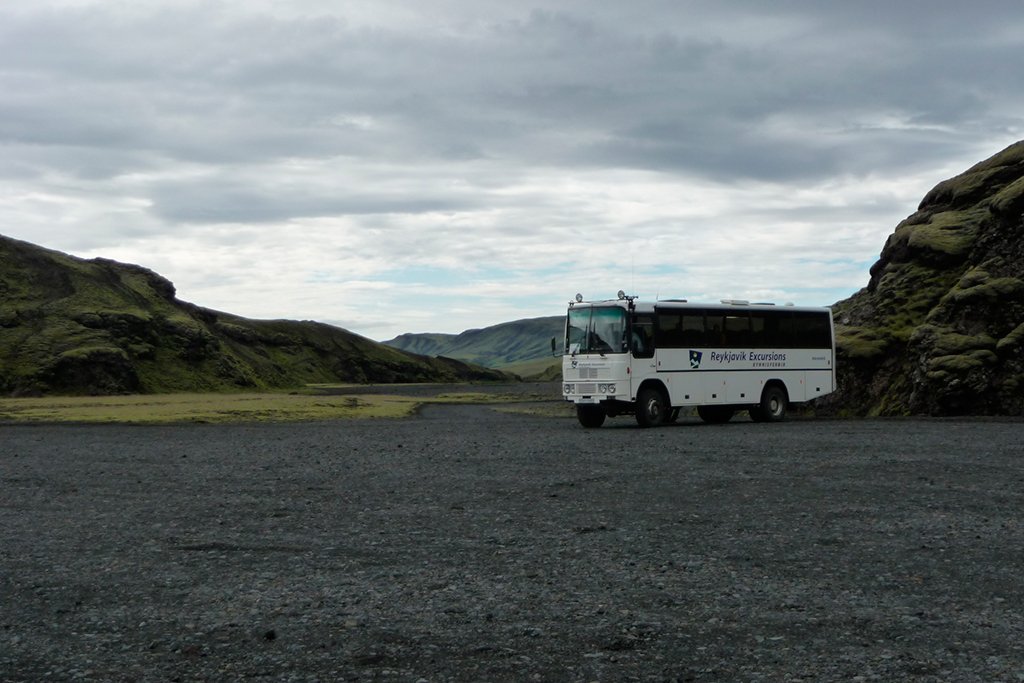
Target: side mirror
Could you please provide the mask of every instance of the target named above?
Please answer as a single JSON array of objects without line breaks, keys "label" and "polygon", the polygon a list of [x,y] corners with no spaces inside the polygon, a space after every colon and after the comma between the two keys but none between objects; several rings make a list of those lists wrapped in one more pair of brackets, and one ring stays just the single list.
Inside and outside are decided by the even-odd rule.
[{"label": "side mirror", "polygon": [[551,341],[551,353],[553,357],[558,355],[560,354],[556,354],[556,338],[552,336]]}]

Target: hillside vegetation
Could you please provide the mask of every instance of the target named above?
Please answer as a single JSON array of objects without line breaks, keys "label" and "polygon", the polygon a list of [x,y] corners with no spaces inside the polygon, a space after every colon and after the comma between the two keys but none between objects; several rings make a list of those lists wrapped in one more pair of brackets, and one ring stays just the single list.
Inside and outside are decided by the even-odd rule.
[{"label": "hillside vegetation", "polygon": [[866,288],[834,306],[838,340],[839,390],[825,405],[843,412],[872,415],[933,414],[1024,415],[1024,140],[933,188],[923,199],[917,211],[900,223],[886,241]]},{"label": "hillside vegetation", "polygon": [[429,358],[391,348],[339,328],[314,322],[281,320],[252,320],[178,301],[173,283],[148,269],[105,259],[84,260],[0,235],[0,393],[8,395],[150,393],[155,392],[288,388],[311,383],[348,382],[435,382],[509,379],[509,375],[448,358]]}]

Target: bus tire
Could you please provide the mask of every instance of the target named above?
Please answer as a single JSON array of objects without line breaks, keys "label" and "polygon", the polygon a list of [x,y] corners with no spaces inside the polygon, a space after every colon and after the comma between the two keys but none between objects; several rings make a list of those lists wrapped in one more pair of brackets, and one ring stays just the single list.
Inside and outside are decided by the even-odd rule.
[{"label": "bus tire", "polygon": [[784,389],[775,383],[766,387],[763,392],[761,402],[757,411],[761,421],[768,422],[778,422],[784,420],[786,416],[788,404],[788,398]]},{"label": "bus tire", "polygon": [[606,414],[602,406],[598,405],[593,405],[577,404],[576,409],[578,421],[585,428],[598,428],[602,426],[606,418]]},{"label": "bus tire", "polygon": [[671,410],[667,398],[663,392],[657,388],[652,386],[642,387],[637,397],[636,416],[637,423],[642,427],[654,427],[665,423]]},{"label": "bus tire", "polygon": [[705,423],[714,424],[721,424],[729,422],[733,416],[735,411],[732,407],[716,405],[697,406],[697,411],[699,416]]}]

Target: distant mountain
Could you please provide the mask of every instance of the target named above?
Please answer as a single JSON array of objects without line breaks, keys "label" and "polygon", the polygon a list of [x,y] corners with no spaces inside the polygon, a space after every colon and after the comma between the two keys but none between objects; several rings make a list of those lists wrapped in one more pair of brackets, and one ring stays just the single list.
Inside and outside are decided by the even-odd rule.
[{"label": "distant mountain", "polygon": [[308,383],[357,382],[433,382],[510,379],[508,374],[448,358],[434,358],[404,352],[333,326],[308,321],[252,320],[178,301],[172,282],[145,268],[104,259],[85,260],[0,235],[0,395],[27,395],[56,393],[97,394],[299,387]]},{"label": "distant mountain", "polygon": [[928,414],[933,415],[1024,415],[1024,140],[933,188],[923,199],[917,211],[901,222],[887,239],[866,287],[833,307],[837,326],[839,391],[824,400],[824,407],[857,414],[876,415]]},{"label": "distant mountain", "polygon": [[507,368],[541,360],[552,359],[550,342],[552,337],[561,339],[564,334],[565,316],[551,316],[509,322],[481,329],[469,330],[456,335],[448,334],[404,334],[382,343],[395,348],[426,355],[451,357],[491,368]]},{"label": "distant mountain", "polygon": [[448,351],[452,341],[459,335],[438,333],[407,333],[381,343],[409,352],[429,356],[449,355]]}]

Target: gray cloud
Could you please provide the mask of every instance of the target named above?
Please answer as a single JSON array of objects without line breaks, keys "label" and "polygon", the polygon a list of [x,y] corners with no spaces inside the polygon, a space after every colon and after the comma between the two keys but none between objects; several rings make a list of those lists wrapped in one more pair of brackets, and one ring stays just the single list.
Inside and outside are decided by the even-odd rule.
[{"label": "gray cloud", "polygon": [[[290,221],[349,219],[388,234],[374,245],[385,262],[386,249],[463,255],[467,267],[528,251],[524,242],[591,234],[596,244],[634,226],[669,225],[695,231],[705,224],[671,199],[672,192],[735,193],[718,204],[722,220],[751,219],[734,209],[770,183],[778,193],[816,192],[805,204],[763,210],[767,220],[841,222],[821,193],[896,184],[971,163],[1022,136],[1024,22],[1017,2],[740,2],[640,0],[626,4],[568,0],[549,7],[483,0],[337,2],[176,1],[136,3],[43,0],[0,8],[0,174],[9,189],[0,210],[7,232],[39,232],[79,248],[84,231],[129,243],[140,235],[186,234],[188,226],[246,224],[260,227],[266,240],[280,239],[279,226]],[[853,224],[879,220],[882,235],[896,216],[911,212],[922,188],[909,187],[844,208]],[[446,242],[450,226],[480,243]],[[76,236],[60,240],[61,224]]]},{"label": "gray cloud", "polygon": [[[772,139],[759,129],[770,116],[789,113],[841,125],[850,112],[885,108],[946,126],[981,126],[992,103],[977,93],[1021,85],[1013,56],[1021,44],[986,46],[984,41],[954,39],[993,32],[999,21],[983,12],[904,12],[891,8],[855,9],[784,3],[782,9],[689,3],[686,10],[651,2],[649,17],[665,16],[664,22],[614,23],[616,17],[572,7],[561,12],[533,10],[511,20],[475,23],[474,30],[459,30],[460,7],[451,2],[450,31],[439,36],[413,27],[364,26],[330,16],[287,18],[244,14],[224,4],[195,4],[121,14],[103,4],[76,11],[30,13],[4,25],[4,91],[22,94],[3,103],[0,137],[27,144],[146,150],[175,160],[210,163],[341,155],[390,159],[504,157],[518,163],[593,163],[775,176],[781,166],[789,176],[818,174],[835,166],[828,156],[851,157],[855,173],[860,140]],[[747,24],[785,25],[787,17],[796,28],[776,41],[723,31],[730,19],[742,17]]]},{"label": "gray cloud", "polygon": [[361,196],[340,188],[330,193],[323,191],[310,191],[300,187],[276,186],[247,186],[227,181],[199,181],[193,182],[159,184],[152,193],[154,213],[167,221],[190,223],[273,223],[289,219],[344,215],[425,213],[443,211],[466,210],[474,207],[474,202],[467,199],[457,201],[449,197],[373,194],[371,190]]}]

